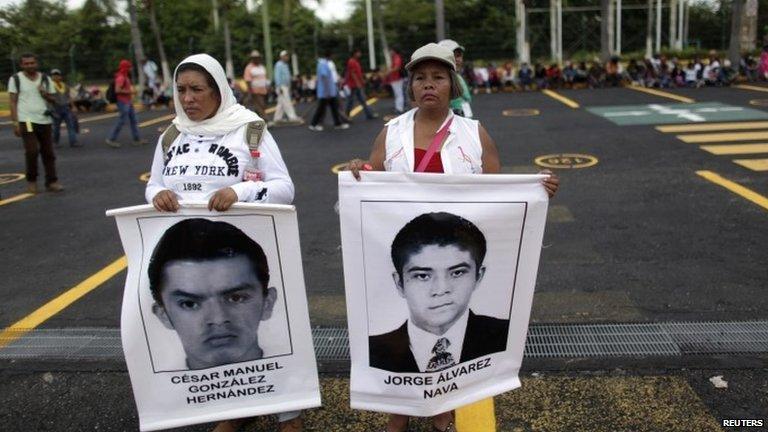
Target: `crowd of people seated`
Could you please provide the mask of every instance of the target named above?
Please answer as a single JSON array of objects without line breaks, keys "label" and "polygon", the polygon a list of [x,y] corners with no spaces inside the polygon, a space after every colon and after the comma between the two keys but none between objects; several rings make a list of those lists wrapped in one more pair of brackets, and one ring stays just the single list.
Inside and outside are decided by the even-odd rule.
[{"label": "crowd of people seated", "polygon": [[714,50],[707,58],[694,57],[690,60],[680,60],[657,54],[648,59],[631,59],[624,61],[615,55],[604,63],[597,60],[589,61],[565,61],[562,67],[555,63],[550,64],[536,63],[532,64],[508,61],[499,66],[493,63],[483,66],[474,66],[470,63],[466,64],[462,72],[465,79],[472,87],[474,93],[511,90],[529,90],[553,88],[593,88],[614,87],[630,85],[661,88],[717,86],[729,86],[740,78],[747,81],[768,80],[768,49],[765,49],[759,60],[750,55],[743,56],[738,65],[734,65],[727,59],[721,59]]},{"label": "crowd of people seated", "polygon": [[101,112],[105,110],[108,104],[104,94],[99,87],[95,85],[87,86],[81,83],[74,86],[73,104],[76,110],[81,113],[86,112]]}]

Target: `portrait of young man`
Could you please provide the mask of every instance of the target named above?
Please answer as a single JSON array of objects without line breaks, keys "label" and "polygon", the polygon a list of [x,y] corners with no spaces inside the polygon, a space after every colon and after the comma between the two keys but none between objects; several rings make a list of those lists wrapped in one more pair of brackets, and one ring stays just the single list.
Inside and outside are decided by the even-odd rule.
[{"label": "portrait of young man", "polygon": [[149,283],[153,300],[152,311],[165,327],[176,332],[186,355],[186,363],[189,369],[201,369],[234,363],[261,359],[267,356],[259,343],[258,331],[260,323],[271,318],[278,291],[269,285],[270,274],[267,258],[261,246],[235,226],[228,223],[195,218],[178,222],[165,231],[153,252],[148,268]]},{"label": "portrait of young man", "polygon": [[468,219],[449,213],[440,212],[423,214],[409,221],[396,235],[391,246],[391,257],[395,270],[392,275],[396,292],[407,302],[408,319],[397,328],[387,333],[369,336],[369,355],[371,367],[399,373],[434,372],[489,354],[506,350],[509,320],[476,314],[469,307],[470,301],[482,282],[486,269],[483,264],[487,249],[485,235]]}]

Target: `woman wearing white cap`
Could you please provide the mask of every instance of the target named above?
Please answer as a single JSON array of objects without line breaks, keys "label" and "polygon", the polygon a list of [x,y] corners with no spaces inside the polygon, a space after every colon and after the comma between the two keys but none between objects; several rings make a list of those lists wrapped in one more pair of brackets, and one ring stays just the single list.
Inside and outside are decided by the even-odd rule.
[{"label": "woman wearing white cap", "polygon": [[[157,210],[173,212],[179,209],[179,199],[190,201],[207,201],[210,210],[227,211],[235,201],[290,204],[294,196],[294,187],[277,145],[270,133],[263,128],[264,122],[258,115],[237,103],[220,63],[207,54],[198,54],[185,58],[176,69],[174,76],[174,100],[176,115],[172,125],[159,139],[152,164],[151,176],[145,192],[146,198]],[[302,431],[300,411],[278,414],[280,432]],[[236,419],[219,423],[214,432],[232,432],[240,429],[249,419]],[[245,131],[254,126],[260,126],[261,136]],[[258,142],[258,150],[248,143],[248,139]]]},{"label": "woman wearing white cap", "polygon": [[[451,111],[450,101],[462,94],[456,73],[454,53],[447,48],[434,43],[430,43],[416,50],[406,67],[411,77],[408,90],[409,96],[415,103],[417,107],[388,122],[376,138],[368,160],[355,159],[349,162],[349,168],[357,179],[361,170],[463,174],[498,173],[501,168],[496,144],[479,122],[456,115]],[[453,413],[449,412],[432,417],[433,432],[454,432]],[[402,432],[408,429],[409,417],[391,413],[384,432]],[[542,182],[550,198],[555,194],[559,186],[559,178],[550,172],[543,171],[551,175]],[[440,151],[434,151],[430,160],[427,150],[435,140]]]}]

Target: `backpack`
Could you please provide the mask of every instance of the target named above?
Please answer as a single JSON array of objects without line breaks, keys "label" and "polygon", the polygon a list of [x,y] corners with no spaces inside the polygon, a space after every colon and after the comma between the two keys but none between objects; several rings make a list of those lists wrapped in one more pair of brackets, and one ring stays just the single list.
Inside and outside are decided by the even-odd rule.
[{"label": "backpack", "polygon": [[[245,139],[251,152],[258,151],[266,124],[264,120],[257,120],[248,123],[245,132]],[[164,132],[161,138],[162,147],[164,155],[168,153],[169,149],[180,133],[176,125],[171,124]]]},{"label": "backpack", "polygon": [[[19,72],[13,75],[13,77],[14,83],[18,94],[21,92],[20,79],[19,74],[23,73],[24,72]],[[42,77],[41,83],[45,87],[46,91],[50,91],[50,85],[49,78],[45,73],[41,73]]]},{"label": "backpack", "polygon": [[113,79],[110,83],[106,91],[105,96],[106,100],[110,103],[117,103],[117,97],[115,85],[115,80]]}]

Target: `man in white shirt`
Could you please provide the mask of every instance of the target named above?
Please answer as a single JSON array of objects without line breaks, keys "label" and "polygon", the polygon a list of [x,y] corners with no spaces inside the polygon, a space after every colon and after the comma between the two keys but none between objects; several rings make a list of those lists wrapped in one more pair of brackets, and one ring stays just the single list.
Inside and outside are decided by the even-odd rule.
[{"label": "man in white shirt", "polygon": [[10,96],[11,119],[14,126],[14,134],[22,139],[25,149],[27,192],[32,193],[37,193],[38,164],[37,159],[40,154],[45,170],[45,185],[47,190],[53,192],[59,192],[63,190],[62,185],[58,182],[52,138],[51,113],[47,105],[54,102],[55,90],[50,78],[39,72],[37,58],[33,53],[21,54],[20,61],[22,71],[12,76],[8,83],[8,92]]},{"label": "man in white shirt", "polygon": [[396,329],[384,334],[369,336],[369,354],[371,367],[399,373],[434,372],[489,354],[506,350],[509,320],[475,314],[469,307],[470,299],[485,275],[483,263],[486,251],[486,240],[481,231],[471,222],[454,214],[440,212],[423,214],[413,219],[399,231],[392,243],[391,254],[395,270],[392,275],[397,291],[406,301],[409,311],[409,319]]}]

